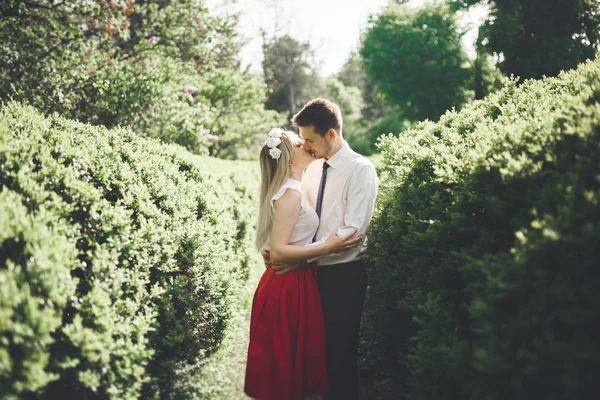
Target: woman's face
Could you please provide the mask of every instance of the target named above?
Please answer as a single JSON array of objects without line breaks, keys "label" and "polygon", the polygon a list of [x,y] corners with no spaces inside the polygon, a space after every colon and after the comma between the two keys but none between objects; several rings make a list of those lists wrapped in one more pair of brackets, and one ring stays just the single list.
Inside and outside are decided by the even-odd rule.
[{"label": "woman's face", "polygon": [[292,158],[292,163],[296,166],[303,169],[307,167],[311,162],[315,160],[313,156],[305,150],[301,139],[296,135],[288,134],[288,137],[292,143],[294,150]]}]

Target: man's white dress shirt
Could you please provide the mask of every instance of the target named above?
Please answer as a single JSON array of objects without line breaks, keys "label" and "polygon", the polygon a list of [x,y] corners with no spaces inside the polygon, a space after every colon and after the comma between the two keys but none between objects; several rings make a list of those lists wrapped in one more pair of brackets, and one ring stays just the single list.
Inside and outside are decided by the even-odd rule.
[{"label": "man's white dress shirt", "polygon": [[[322,203],[320,222],[316,237],[317,242],[325,238],[331,233],[335,234],[338,228],[344,226],[352,226],[358,228],[357,235],[365,235],[372,216],[378,187],[378,179],[375,169],[370,161],[363,156],[353,151],[344,140],[344,145],[330,159],[326,161],[329,165]],[[302,188],[312,206],[316,206],[324,159],[319,159],[310,164],[303,177]],[[362,245],[325,256],[317,259],[317,265],[328,265],[349,262],[360,258],[366,249],[367,242],[366,237]]]}]

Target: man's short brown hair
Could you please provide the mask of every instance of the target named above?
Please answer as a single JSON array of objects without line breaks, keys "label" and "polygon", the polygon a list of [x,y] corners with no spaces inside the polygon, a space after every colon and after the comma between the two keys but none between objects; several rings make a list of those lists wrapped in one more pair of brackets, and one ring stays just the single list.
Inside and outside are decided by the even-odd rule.
[{"label": "man's short brown hair", "polygon": [[325,136],[329,129],[333,129],[339,134],[341,131],[343,124],[340,108],[334,103],[328,100],[319,98],[310,101],[295,115],[293,117],[291,121],[296,127],[304,127],[313,126],[316,133]]}]

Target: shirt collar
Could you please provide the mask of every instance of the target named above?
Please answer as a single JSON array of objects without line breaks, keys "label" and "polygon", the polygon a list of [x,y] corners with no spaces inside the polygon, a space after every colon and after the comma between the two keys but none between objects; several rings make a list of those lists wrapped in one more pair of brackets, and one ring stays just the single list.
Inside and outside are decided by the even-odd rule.
[{"label": "shirt collar", "polygon": [[326,161],[328,165],[332,168],[338,168],[351,153],[352,151],[349,146],[346,140],[344,143],[342,147],[330,158]]}]

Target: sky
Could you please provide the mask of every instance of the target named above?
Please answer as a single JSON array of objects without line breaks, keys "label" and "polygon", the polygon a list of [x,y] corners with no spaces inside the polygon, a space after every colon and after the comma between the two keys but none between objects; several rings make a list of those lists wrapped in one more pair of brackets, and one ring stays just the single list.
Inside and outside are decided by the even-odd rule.
[{"label": "sky", "polygon": [[[207,5],[211,11],[222,14],[240,13],[238,30],[245,44],[241,52],[242,68],[249,67],[251,72],[261,73],[262,49],[261,28],[269,35],[277,34],[277,36],[288,34],[298,40],[310,42],[316,50],[317,70],[323,77],[337,73],[346,61],[351,51],[358,48],[360,33],[366,27],[369,15],[381,11],[390,0],[207,0]],[[461,16],[461,25],[470,29],[462,39],[469,56],[474,57],[474,41],[476,37],[477,28],[486,16],[486,9],[478,6]],[[426,0],[412,0],[408,3],[416,6],[422,5]]]}]

